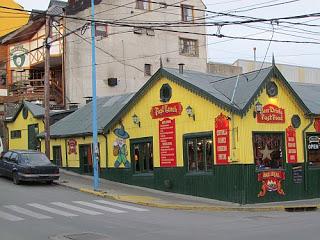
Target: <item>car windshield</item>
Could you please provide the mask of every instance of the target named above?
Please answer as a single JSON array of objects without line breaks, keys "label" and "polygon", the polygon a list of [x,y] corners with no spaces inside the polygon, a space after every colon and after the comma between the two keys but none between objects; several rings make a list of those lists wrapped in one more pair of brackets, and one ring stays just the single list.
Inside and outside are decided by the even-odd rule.
[{"label": "car windshield", "polygon": [[49,159],[47,158],[45,154],[39,153],[23,153],[21,154],[22,158],[21,157],[22,162],[31,165],[47,165],[51,163]]}]

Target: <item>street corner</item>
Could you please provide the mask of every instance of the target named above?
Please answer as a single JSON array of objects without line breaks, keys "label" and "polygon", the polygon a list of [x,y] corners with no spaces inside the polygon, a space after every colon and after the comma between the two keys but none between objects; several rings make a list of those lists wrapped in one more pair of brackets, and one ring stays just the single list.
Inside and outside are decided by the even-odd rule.
[{"label": "street corner", "polygon": [[98,190],[98,191],[86,188],[79,188],[79,191],[86,193],[87,193],[97,196],[102,197],[106,197],[108,196],[107,192],[100,190],[102,191]]}]

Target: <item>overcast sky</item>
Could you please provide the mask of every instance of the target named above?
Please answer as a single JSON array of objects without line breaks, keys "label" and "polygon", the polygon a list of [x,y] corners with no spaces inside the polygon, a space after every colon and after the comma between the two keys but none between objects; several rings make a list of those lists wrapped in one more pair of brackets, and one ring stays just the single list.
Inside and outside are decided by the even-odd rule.
[{"label": "overcast sky", "polygon": [[[253,47],[257,47],[257,60],[263,60],[265,56],[267,61],[271,61],[272,54],[274,53],[276,62],[281,63],[314,67],[320,68],[320,63],[319,59],[320,53],[320,45],[313,44],[271,43],[267,55],[266,51],[270,42],[263,42],[244,40],[232,40],[225,38],[208,37],[208,57],[210,61],[232,63],[239,58],[253,60]],[[223,12],[258,18],[274,18],[299,15],[310,13],[320,12],[320,0],[204,0],[209,10],[219,12]],[[221,28],[220,33],[226,35],[237,37],[250,35],[250,37],[255,38],[282,40],[305,41],[311,41],[320,43],[320,17],[316,18],[306,18],[299,20],[293,20],[291,21],[319,25],[319,27],[309,27],[298,25],[284,25],[280,23],[279,26],[273,26],[269,23],[257,23],[244,26],[225,26]],[[15,0],[27,9],[46,9],[50,0]],[[216,15],[211,13],[207,13],[208,21],[235,20],[242,20],[240,19],[220,17],[208,18]],[[211,27],[207,29],[207,33],[217,33],[217,27]],[[280,5],[275,4],[285,3]]]}]

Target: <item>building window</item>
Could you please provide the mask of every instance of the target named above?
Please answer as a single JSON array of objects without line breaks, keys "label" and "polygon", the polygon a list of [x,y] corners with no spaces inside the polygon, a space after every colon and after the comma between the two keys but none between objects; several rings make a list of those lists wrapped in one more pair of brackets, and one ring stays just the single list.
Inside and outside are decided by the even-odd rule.
[{"label": "building window", "polygon": [[191,56],[198,56],[198,42],[197,40],[182,38],[180,38],[179,41],[179,51],[180,55]]},{"label": "building window", "polygon": [[150,1],[148,0],[136,0],[136,9],[146,10],[150,10]]},{"label": "building window", "polygon": [[212,170],[213,164],[213,148],[212,133],[201,133],[197,134],[193,134],[190,136],[184,136],[184,149],[185,157],[189,172],[207,172]]},{"label": "building window", "polygon": [[147,76],[151,76],[151,64],[145,64],[144,67],[144,75]]},{"label": "building window", "polygon": [[181,11],[182,17],[182,21],[193,21],[193,6],[187,5],[181,5]]},{"label": "building window", "polygon": [[108,36],[108,25],[103,23],[96,23],[95,26],[95,35],[96,37],[105,38]]},{"label": "building window", "polygon": [[271,132],[267,133],[253,133],[253,143],[254,159],[257,169],[282,169],[284,165],[284,133],[274,133]]},{"label": "building window", "polygon": [[11,139],[16,139],[21,138],[21,130],[14,130],[10,132]]},{"label": "building window", "polygon": [[310,166],[315,166],[320,167],[320,134],[308,134],[307,137],[307,151],[308,161]]},{"label": "building window", "polygon": [[140,139],[134,139],[130,141],[131,153],[131,157],[133,165],[134,171],[136,173],[152,173],[153,171],[153,147],[152,138],[144,138]]}]

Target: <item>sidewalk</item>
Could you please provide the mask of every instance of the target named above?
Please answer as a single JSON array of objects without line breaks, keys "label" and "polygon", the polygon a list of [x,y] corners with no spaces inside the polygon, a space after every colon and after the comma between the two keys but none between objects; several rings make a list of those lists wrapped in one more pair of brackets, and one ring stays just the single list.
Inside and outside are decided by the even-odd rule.
[{"label": "sidewalk", "polygon": [[185,210],[195,210],[218,211],[293,211],[314,210],[320,207],[320,199],[301,200],[297,201],[283,202],[256,204],[240,205],[241,204],[227,202],[204,198],[187,195],[165,192],[147,188],[129,185],[102,179],[100,179],[100,192],[93,191],[92,182],[93,184],[92,176],[87,176],[60,169],[60,179],[57,184],[84,192],[111,199],[126,202],[147,206],[161,208]]}]

